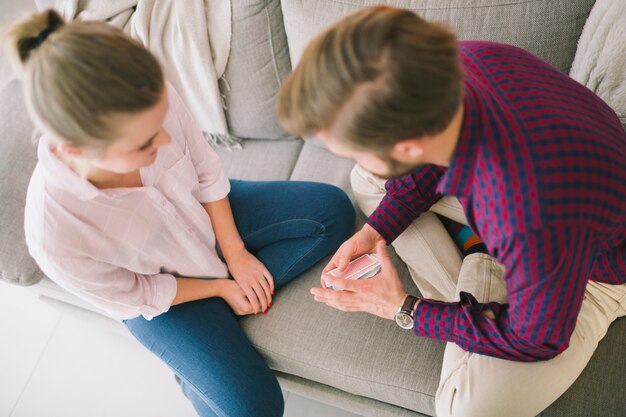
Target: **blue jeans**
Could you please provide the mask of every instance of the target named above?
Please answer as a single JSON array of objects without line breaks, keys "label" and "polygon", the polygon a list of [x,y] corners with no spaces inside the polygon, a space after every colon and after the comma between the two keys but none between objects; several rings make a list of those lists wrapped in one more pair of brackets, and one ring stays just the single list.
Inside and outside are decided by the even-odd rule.
[{"label": "blue jeans", "polygon": [[[140,342],[169,366],[177,376],[183,391],[201,417],[217,416],[240,417],[271,417],[282,416],[284,407],[282,393],[276,379],[262,358],[252,347],[238,324],[237,318],[222,298],[209,298],[172,306],[169,311],[148,321],[141,317],[125,321],[125,325]],[[238,230],[248,250],[261,260],[273,275],[277,290],[335,250],[352,232],[355,216],[352,205],[343,191],[331,185],[305,182],[255,182],[231,181],[230,202]]]}]

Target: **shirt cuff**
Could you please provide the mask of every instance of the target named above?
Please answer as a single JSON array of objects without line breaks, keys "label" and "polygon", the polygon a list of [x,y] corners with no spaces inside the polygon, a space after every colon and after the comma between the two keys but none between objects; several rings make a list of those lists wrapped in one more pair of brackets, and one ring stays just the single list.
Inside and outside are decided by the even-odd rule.
[{"label": "shirt cuff", "polygon": [[425,299],[421,299],[416,308],[414,320],[414,331],[415,335],[449,342],[454,342],[453,332],[454,326],[454,320],[459,307],[458,303],[449,303],[440,301]]},{"label": "shirt cuff", "polygon": [[172,274],[159,274],[151,277],[154,281],[152,302],[148,308],[141,312],[142,316],[147,320],[151,320],[156,316],[167,312],[171,306],[177,292],[177,280]]},{"label": "shirt cuff", "polygon": [[208,203],[220,200],[226,197],[229,193],[231,188],[229,179],[222,170],[219,175],[218,179],[209,185],[204,185],[200,182],[200,189],[193,194],[200,203]]},{"label": "shirt cuff", "polygon": [[370,216],[366,222],[377,231],[385,240],[389,245],[420,215],[415,213],[391,197],[387,195],[383,199],[375,211]]}]

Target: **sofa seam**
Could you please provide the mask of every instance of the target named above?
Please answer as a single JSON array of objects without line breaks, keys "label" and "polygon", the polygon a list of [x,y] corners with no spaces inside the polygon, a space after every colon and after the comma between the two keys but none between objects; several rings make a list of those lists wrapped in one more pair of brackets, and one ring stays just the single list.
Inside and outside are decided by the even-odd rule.
[{"label": "sofa seam", "polygon": [[[496,4],[476,6],[468,6],[450,7],[432,8],[428,7],[420,8],[410,8],[410,10],[428,11],[433,10],[452,10],[475,9],[479,9],[496,7],[511,6],[522,5],[532,3],[537,3],[543,0],[527,0],[514,2],[516,1],[502,4]],[[348,1],[336,0],[332,0],[334,3],[360,7],[362,5],[358,3]]]},{"label": "sofa seam", "polygon": [[269,6],[269,1],[266,0],[264,9],[267,21],[266,21],[268,29],[269,37],[269,42],[270,50],[272,57],[272,63],[274,71],[274,74],[276,78],[276,82],[279,90],[281,86],[280,74],[279,73],[278,66],[276,60],[276,52],[273,39],[274,33],[272,27],[270,14],[268,9],[270,5]]},{"label": "sofa seam", "polygon": [[[411,393],[415,393],[427,396],[434,399],[436,397],[430,394],[415,390],[411,390],[406,388],[389,384],[348,375],[331,370],[327,369],[305,362],[303,362],[285,355],[263,347],[251,342],[251,345],[258,349],[269,353],[274,354],[303,365],[310,366],[319,370],[336,375],[349,378],[355,380],[362,382],[375,383],[384,386],[402,390]],[[299,376],[302,378],[309,379],[305,377]]]}]

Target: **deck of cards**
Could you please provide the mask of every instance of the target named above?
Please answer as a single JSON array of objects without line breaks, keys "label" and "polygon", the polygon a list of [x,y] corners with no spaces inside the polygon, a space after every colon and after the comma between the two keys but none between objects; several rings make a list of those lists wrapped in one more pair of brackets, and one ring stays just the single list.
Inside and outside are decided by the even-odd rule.
[{"label": "deck of cards", "polygon": [[[326,274],[339,278],[358,280],[371,278],[379,273],[381,269],[381,264],[379,259],[376,254],[365,254],[352,261],[345,270],[340,273],[337,267]],[[336,288],[327,284],[327,288],[336,290],[339,288]]]}]

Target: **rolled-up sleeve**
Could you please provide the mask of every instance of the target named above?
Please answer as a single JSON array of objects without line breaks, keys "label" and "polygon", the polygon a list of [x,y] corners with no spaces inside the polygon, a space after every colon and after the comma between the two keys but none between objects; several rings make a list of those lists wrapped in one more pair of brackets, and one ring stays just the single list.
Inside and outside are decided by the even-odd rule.
[{"label": "rolled-up sleeve", "polygon": [[173,275],[162,273],[151,275],[140,274],[108,264],[87,258],[71,257],[66,258],[45,256],[39,263],[44,273],[61,287],[93,305],[112,317],[121,320],[130,319],[142,316],[148,320],[169,310],[176,295],[177,287],[176,279]]},{"label": "rolled-up sleeve", "polygon": [[[478,302],[472,294],[461,292],[460,302],[450,303],[423,299],[416,309],[414,331],[416,335],[453,342],[467,351],[514,361],[532,362],[550,359],[567,349],[581,308],[587,283],[597,249],[593,231],[585,227],[554,225],[503,240],[499,248],[504,260],[508,298],[508,304]],[[494,317],[483,314],[490,309]]]},{"label": "rolled-up sleeve", "polygon": [[367,223],[371,226],[390,244],[416,219],[438,201],[443,196],[437,192],[438,182],[446,171],[445,167],[430,164],[426,164],[405,176],[389,181],[385,185],[387,192],[377,208],[368,218]]}]

